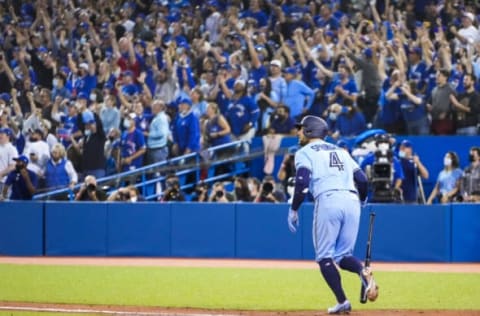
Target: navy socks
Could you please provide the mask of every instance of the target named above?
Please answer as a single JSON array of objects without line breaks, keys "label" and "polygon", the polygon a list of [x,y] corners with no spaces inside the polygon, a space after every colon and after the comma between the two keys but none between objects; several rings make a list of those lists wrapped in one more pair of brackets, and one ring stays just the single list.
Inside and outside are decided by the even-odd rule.
[{"label": "navy socks", "polygon": [[356,257],[352,256],[347,256],[342,259],[339,263],[340,268],[360,275],[363,269],[363,265],[362,264]]},{"label": "navy socks", "polygon": [[346,299],[346,297],[341,284],[341,279],[340,274],[332,259],[328,258],[329,259],[323,259],[319,262],[320,270],[326,282],[330,288],[333,292],[336,298],[338,303],[343,303]]}]

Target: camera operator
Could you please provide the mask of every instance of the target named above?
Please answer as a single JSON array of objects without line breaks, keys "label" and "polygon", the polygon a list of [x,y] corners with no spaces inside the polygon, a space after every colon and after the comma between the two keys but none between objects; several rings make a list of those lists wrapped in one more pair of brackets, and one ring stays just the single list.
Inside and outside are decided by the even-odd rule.
[{"label": "camera operator", "polygon": [[17,158],[13,158],[14,162],[16,160],[15,169],[8,174],[4,185],[2,194],[0,196],[0,201],[6,198],[8,193],[9,188],[11,187],[11,193],[8,199],[15,200],[31,200],[36,190],[37,184],[37,178],[36,174],[32,171],[27,169],[27,166],[30,160],[24,155]]},{"label": "camera operator", "polygon": [[404,177],[403,170],[400,161],[394,157],[391,148],[391,144],[392,140],[389,135],[385,134],[375,135],[375,140],[376,150],[368,154],[361,163],[361,169],[365,171],[369,178],[370,189],[369,192],[369,199],[373,202],[397,202],[402,201],[402,190],[401,188]]},{"label": "camera operator", "polygon": [[145,201],[144,197],[140,194],[137,188],[133,185],[128,185],[130,186],[120,188],[117,190],[111,193],[107,200],[109,201],[124,202],[134,202]]},{"label": "camera operator", "polygon": [[425,205],[425,197],[422,184],[422,179],[428,179],[429,173],[426,167],[422,163],[418,155],[413,153],[413,147],[411,142],[407,140],[403,140],[400,145],[398,154],[404,175],[404,179],[401,186],[403,195],[403,199],[405,203],[415,203],[419,202]]},{"label": "camera operator", "polygon": [[171,174],[166,176],[165,185],[166,188],[164,193],[163,194],[162,201],[166,202],[175,201],[186,201],[185,196],[183,192],[180,187],[179,177],[174,174]]},{"label": "camera operator", "polygon": [[94,175],[87,175],[80,189],[75,196],[75,201],[104,201],[108,198],[105,192],[97,187],[97,181]]},{"label": "camera operator", "polygon": [[254,202],[258,202],[277,203],[286,202],[286,197],[284,192],[276,188],[276,182],[272,176],[265,176],[265,177],[261,185],[260,190],[255,199]]},{"label": "camera operator", "polygon": [[208,183],[201,181],[203,182],[200,182],[196,185],[193,196],[191,200],[191,201],[202,202],[208,202],[209,197],[208,196]]},{"label": "camera operator", "polygon": [[225,189],[223,182],[215,182],[213,186],[211,193],[209,197],[209,202],[229,202],[234,201],[234,197],[228,192]]}]

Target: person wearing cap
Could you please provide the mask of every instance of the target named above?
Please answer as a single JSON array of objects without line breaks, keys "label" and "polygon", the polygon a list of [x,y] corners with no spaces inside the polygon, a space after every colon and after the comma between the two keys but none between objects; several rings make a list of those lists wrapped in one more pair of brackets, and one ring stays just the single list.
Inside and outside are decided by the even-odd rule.
[{"label": "person wearing cap", "polygon": [[[52,89],[52,84],[55,71],[55,63],[54,56],[52,56],[46,48],[42,46],[38,50],[34,47],[28,50],[28,54],[30,57],[30,64],[34,71],[36,79],[36,83],[40,86]],[[24,59],[26,54],[21,55]],[[21,62],[25,63],[27,61],[23,60]]]},{"label": "person wearing cap", "polygon": [[422,179],[428,180],[429,176],[429,171],[422,163],[418,155],[413,153],[413,144],[408,140],[403,140],[400,144],[398,154],[399,159],[403,170],[404,178],[401,186],[403,194],[404,203],[425,203],[425,196],[423,190]]},{"label": "person wearing cap", "polygon": [[283,103],[290,108],[290,113],[291,117],[297,120],[307,113],[313,103],[315,96],[314,91],[309,87],[301,80],[295,79],[297,75],[297,68],[293,66],[282,69],[287,84],[287,88],[286,93],[283,99]]},{"label": "person wearing cap", "polygon": [[280,102],[282,102],[283,98],[286,94],[287,83],[286,82],[282,75],[282,63],[281,61],[277,59],[273,59],[270,63],[270,78],[272,90],[276,93],[278,97]]},{"label": "person wearing cap", "polygon": [[10,136],[13,132],[8,128],[0,128],[0,191],[1,193],[6,179],[7,174],[14,169],[15,165],[14,158],[18,157],[18,152],[16,147],[11,144],[10,140]]},{"label": "person wearing cap", "polygon": [[91,53],[90,44],[86,42],[83,46],[83,51],[86,57],[86,62],[82,62],[77,65],[72,58],[71,54],[68,55],[69,65],[70,68],[74,74],[73,90],[72,94],[77,96],[81,93],[83,93],[88,97],[90,94],[92,89],[96,88],[96,82],[97,78],[96,73],[96,67]]},{"label": "person wearing cap", "polygon": [[[7,198],[11,200],[31,200],[36,191],[38,178],[36,174],[32,171],[26,168],[30,160],[24,155],[20,156],[12,159],[16,162],[15,169],[8,174],[3,190],[0,196],[0,201]],[[11,189],[10,196],[7,197],[9,189]]]},{"label": "person wearing cap", "polygon": [[93,114],[89,109],[83,113],[84,131],[83,145],[81,150],[82,156],[82,167],[81,169],[83,176],[92,175],[99,179],[105,176],[106,172],[105,168],[106,166],[106,159],[104,153],[106,138],[101,119]]},{"label": "person wearing cap", "polygon": [[453,24],[450,28],[451,33],[455,36],[456,49],[463,48],[468,48],[473,46],[478,40],[478,29],[474,25],[475,17],[473,13],[469,12],[464,12],[462,15],[462,27],[458,30]]},{"label": "person wearing cap", "polygon": [[120,158],[117,162],[117,171],[126,171],[133,170],[139,168],[143,165],[143,159],[146,149],[145,139],[142,131],[137,128],[135,119],[136,115],[133,111],[124,117],[123,124],[124,130],[121,137],[120,144],[121,151],[120,152]]},{"label": "person wearing cap", "polygon": [[414,46],[409,48],[408,55],[409,68],[407,74],[407,80],[415,80],[417,86],[417,90],[422,92],[426,90],[427,73],[428,67],[423,57],[422,48],[418,46]]},{"label": "person wearing cap", "polygon": [[[233,95],[229,99],[230,102],[225,116],[231,128],[232,136],[233,140],[250,140],[254,137],[256,129],[256,125],[260,114],[259,107],[250,96],[246,95],[246,82],[239,78],[235,83],[233,91]],[[249,151],[246,146],[244,150]]]},{"label": "person wearing cap", "polygon": [[178,101],[178,113],[172,127],[172,134],[174,143],[172,147],[172,156],[179,156],[191,153],[200,151],[200,137],[201,135],[199,119],[196,117],[191,108],[192,102],[189,98],[183,98]]}]

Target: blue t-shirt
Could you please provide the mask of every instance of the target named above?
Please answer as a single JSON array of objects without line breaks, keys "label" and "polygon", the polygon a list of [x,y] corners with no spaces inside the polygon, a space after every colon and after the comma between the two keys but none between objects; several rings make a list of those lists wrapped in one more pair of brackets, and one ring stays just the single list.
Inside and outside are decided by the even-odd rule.
[{"label": "blue t-shirt", "polygon": [[[8,174],[5,184],[11,186],[11,191],[10,200],[31,200],[33,196],[29,191],[27,187],[26,183],[23,177],[18,171],[13,171]],[[38,180],[37,175],[32,171],[27,169],[32,185],[36,188]]]},{"label": "blue t-shirt", "polygon": [[[126,158],[131,156],[141,149],[146,147],[144,135],[140,129],[136,128],[133,132],[124,131],[121,137],[121,141],[120,142],[122,158]],[[127,171],[133,169],[140,168],[143,164],[143,154],[141,156],[133,160],[130,165],[123,165],[123,171]]]}]

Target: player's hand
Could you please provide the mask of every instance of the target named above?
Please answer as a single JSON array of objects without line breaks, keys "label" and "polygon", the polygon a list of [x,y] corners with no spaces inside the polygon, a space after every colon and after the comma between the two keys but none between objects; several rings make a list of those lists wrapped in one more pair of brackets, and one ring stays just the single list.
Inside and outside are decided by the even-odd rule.
[{"label": "player's hand", "polygon": [[288,218],[287,218],[289,229],[292,233],[294,233],[296,232],[298,227],[299,227],[299,223],[298,212],[290,208],[288,214]]}]

